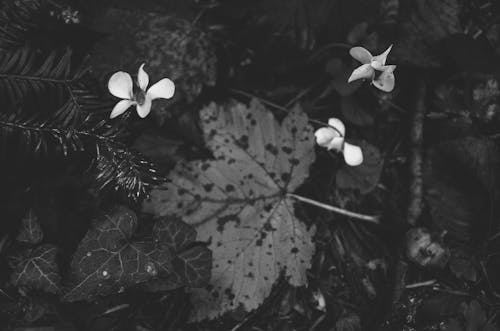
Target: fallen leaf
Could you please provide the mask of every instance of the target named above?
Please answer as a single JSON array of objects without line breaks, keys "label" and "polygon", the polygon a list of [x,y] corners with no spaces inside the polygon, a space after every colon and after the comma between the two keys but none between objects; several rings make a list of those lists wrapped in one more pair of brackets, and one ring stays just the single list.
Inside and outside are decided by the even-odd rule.
[{"label": "fallen leaf", "polygon": [[11,281],[14,286],[22,287],[29,290],[40,290],[56,294],[60,292],[60,277],[56,261],[57,249],[54,245],[46,244],[33,249],[29,249],[22,252],[18,255],[12,258],[13,272],[11,276]]},{"label": "fallen leaf", "polygon": [[31,208],[22,220],[22,227],[21,231],[17,237],[17,241],[35,245],[41,242],[43,238],[43,233],[40,225],[38,221],[38,218]]},{"label": "fallen leaf", "polygon": [[275,282],[283,272],[291,285],[300,286],[307,284],[306,270],[310,267],[314,248],[312,240],[314,229],[309,229],[294,215],[294,202],[286,193],[292,192],[307,178],[309,166],[314,160],[314,137],[306,115],[299,107],[294,108],[280,125],[269,111],[254,99],[248,107],[237,102],[224,107],[212,103],[201,111],[201,122],[207,145],[214,154],[215,160],[199,161],[179,164],[169,177],[169,182],[158,187],[152,191],[150,200],[144,203],[144,209],[156,215],[179,216],[187,223],[195,226],[197,230],[197,240],[207,242],[213,254],[212,281],[206,289],[192,290],[192,300],[195,307],[192,320],[200,320],[217,317],[225,312],[241,307],[247,311],[256,309],[270,293]]}]

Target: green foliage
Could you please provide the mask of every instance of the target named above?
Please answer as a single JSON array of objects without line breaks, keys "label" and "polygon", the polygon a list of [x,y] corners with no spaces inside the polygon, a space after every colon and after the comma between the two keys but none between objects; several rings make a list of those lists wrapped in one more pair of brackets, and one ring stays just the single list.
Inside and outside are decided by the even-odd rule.
[{"label": "green foliage", "polygon": [[40,243],[43,238],[43,232],[39,223],[37,219],[38,219],[35,213],[30,209],[26,215],[22,220],[22,227],[21,231],[17,237],[17,241],[35,245]]},{"label": "green foliage", "polygon": [[411,3],[411,10],[408,10],[408,17],[405,17],[402,26],[402,30],[397,45],[394,50],[394,55],[402,62],[407,62],[414,65],[424,67],[430,67],[439,65],[440,61],[436,47],[436,43],[453,34],[463,32],[460,23],[460,8],[459,1],[455,0],[445,0],[441,1],[425,0],[418,0]]},{"label": "green foliage", "polygon": [[491,210],[488,202],[493,195],[493,188],[498,184],[498,169],[500,165],[497,147],[488,140],[471,137],[448,141],[435,146],[428,151],[424,177],[426,184],[425,198],[429,206],[433,221],[440,228],[448,231],[449,235],[455,240],[463,242],[469,241],[478,234],[477,227],[489,217],[487,210]]},{"label": "green foliage", "polygon": [[141,63],[146,62],[149,71],[154,73],[157,78],[167,77],[176,82],[176,99],[185,99],[189,102],[193,102],[200,94],[204,86],[214,86],[217,78],[217,61],[214,46],[209,35],[203,31],[196,25],[187,20],[177,16],[158,13],[133,11],[115,8],[111,8],[105,11],[95,25],[98,30],[106,33],[110,36],[96,45],[91,61],[94,69],[101,74],[105,74],[119,67],[129,72],[137,70]]},{"label": "green foliage", "polygon": [[344,164],[339,170],[336,175],[336,183],[338,188],[356,189],[365,194],[373,190],[379,182],[380,177],[383,167],[384,161],[378,149],[365,141],[361,141],[360,146],[363,152],[363,162],[361,165],[353,167]]},{"label": "green foliage", "polygon": [[18,255],[14,256],[12,260],[13,270],[11,277],[11,283],[15,286],[31,290],[40,290],[57,294],[60,292],[60,277],[56,260],[57,248],[54,246],[47,243],[36,248],[23,251]]},{"label": "green foliage", "polygon": [[157,181],[156,170],[142,155],[127,148],[121,141],[123,127],[110,123],[107,115],[111,110],[111,103],[100,95],[94,82],[80,62],[76,60],[69,48],[51,50],[50,54],[39,50],[32,45],[19,42],[29,30],[39,29],[43,30],[49,22],[50,17],[41,15],[43,1],[16,1],[5,6],[0,16],[4,25],[0,33],[0,41],[5,41],[7,46],[0,55],[0,97],[2,101],[0,112],[0,140],[2,144],[0,151],[1,157],[34,156],[44,156],[51,157],[58,155],[70,157],[77,152],[85,152],[93,156],[96,173],[97,188],[111,187],[134,200],[140,199],[147,191],[149,186]]},{"label": "green foliage", "polygon": [[159,278],[169,282],[169,288],[174,288],[186,285],[191,286],[200,286],[207,282],[210,276],[211,254],[206,248],[197,246],[187,249],[189,244],[193,244],[196,233],[192,228],[175,221],[161,220],[154,227],[152,240],[142,240],[133,239],[137,226],[137,217],[134,212],[125,207],[119,206],[101,216],[93,222],[93,226],[87,233],[79,245],[72,259],[70,283],[62,299],[66,301],[87,300],[120,292],[132,286]]},{"label": "green foliage", "polygon": [[38,0],[28,1],[19,1],[7,0],[2,2],[2,6],[0,12],[0,49],[4,50],[19,47],[25,44],[28,36],[31,33],[39,26],[39,21],[42,15],[42,2]]},{"label": "green foliage", "polygon": [[56,261],[57,248],[50,244],[37,245],[43,240],[43,233],[35,215],[31,209],[23,219],[21,231],[16,239],[20,242],[32,245],[31,247],[20,251],[10,258],[10,263],[12,268],[11,281],[13,285],[29,291],[34,290],[39,290],[55,294],[59,294],[61,287],[61,279]]},{"label": "green foliage", "polygon": [[313,135],[306,116],[298,106],[279,125],[271,113],[254,99],[249,107],[238,103],[221,106],[212,103],[201,111],[201,121],[206,143],[215,156],[214,160],[189,162],[180,164],[170,173],[169,182],[152,190],[151,199],[143,204],[146,211],[159,215],[180,216],[186,223],[195,225],[198,232],[198,240],[208,242],[214,256],[211,285],[207,288],[193,291],[192,298],[195,308],[192,318],[198,320],[217,317],[223,313],[241,307],[248,311],[256,309],[270,293],[274,284],[283,272],[290,284],[296,286],[306,285],[306,271],[310,266],[314,248],[312,240],[314,229],[309,229],[295,216],[293,200],[286,193],[294,191],[307,178],[309,166],[315,160]]}]

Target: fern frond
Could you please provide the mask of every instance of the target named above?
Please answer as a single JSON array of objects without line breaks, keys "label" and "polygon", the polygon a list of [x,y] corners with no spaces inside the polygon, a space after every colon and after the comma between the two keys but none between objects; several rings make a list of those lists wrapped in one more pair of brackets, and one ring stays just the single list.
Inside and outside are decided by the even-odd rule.
[{"label": "fern frond", "polygon": [[51,100],[64,101],[67,96],[71,93],[71,85],[84,74],[82,71],[73,72],[71,61],[71,51],[67,50],[61,55],[54,51],[43,59],[34,51],[26,47],[17,50],[0,54],[0,98],[8,105],[14,106],[21,100],[28,98],[32,100],[35,99],[38,104]]},{"label": "fern frond", "polygon": [[130,199],[136,201],[140,198],[146,195],[150,188],[161,180],[152,164],[138,152],[129,149],[123,145],[118,144],[104,144],[100,146],[96,162],[96,166],[97,174],[96,179],[99,190],[109,187],[124,194]]},{"label": "fern frond", "polygon": [[0,49],[5,50],[19,47],[24,45],[29,38],[28,36],[40,26],[40,21],[43,14],[41,1],[37,0],[25,1],[14,1],[12,0],[3,2],[0,12]]},{"label": "fern frond", "polygon": [[[95,161],[96,180],[99,190],[110,186],[115,190],[123,193],[132,200],[137,200],[146,194],[149,188],[160,180],[153,165],[137,152],[130,150],[118,140],[122,135],[121,128],[110,125],[106,119],[100,119],[92,113],[76,118],[78,123],[70,123],[67,116],[63,116],[59,119],[42,119],[38,117],[24,117],[16,113],[8,114],[0,112],[0,142],[7,147],[0,151],[6,154],[0,157],[6,159],[19,152],[29,156],[61,154],[67,156],[77,152],[87,152],[92,154]],[[60,114],[68,114],[68,110],[59,110]],[[70,100],[64,107],[72,107]]]},{"label": "fern frond", "polygon": [[[90,146],[105,142],[111,142],[118,137],[120,133],[119,129],[110,125],[104,120],[96,120],[92,114],[88,114],[85,118],[80,118],[77,124],[69,120],[70,116],[61,115],[71,113],[67,110],[59,110],[60,118],[48,118],[40,116],[28,116],[17,113],[0,113],[0,137],[5,146],[9,146],[11,150],[3,150],[11,156],[14,151],[23,151],[28,154],[35,155],[54,153],[62,153],[65,157],[72,152],[84,151],[90,148]],[[65,109],[72,106],[72,102],[68,101],[61,109]]]}]

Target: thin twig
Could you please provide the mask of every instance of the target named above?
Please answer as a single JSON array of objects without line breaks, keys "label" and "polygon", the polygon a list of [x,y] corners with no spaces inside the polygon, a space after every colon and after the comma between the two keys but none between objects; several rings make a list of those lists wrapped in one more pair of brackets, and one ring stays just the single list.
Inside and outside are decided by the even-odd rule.
[{"label": "thin twig", "polygon": [[336,207],[323,203],[298,195],[290,193],[287,193],[287,196],[312,205],[334,212],[338,214],[376,224],[380,224],[378,216],[374,216],[362,214],[350,211],[337,207]]},{"label": "thin twig", "polygon": [[436,282],[435,278],[430,280],[416,283],[406,285],[405,288],[407,289],[411,289],[423,287],[434,285]]},{"label": "thin twig", "polygon": [[416,93],[415,113],[414,114],[411,128],[410,143],[410,180],[409,203],[407,213],[407,223],[410,225],[415,225],[420,217],[422,212],[423,196],[422,164],[423,162],[423,129],[425,113],[426,84],[422,77],[418,82]]}]

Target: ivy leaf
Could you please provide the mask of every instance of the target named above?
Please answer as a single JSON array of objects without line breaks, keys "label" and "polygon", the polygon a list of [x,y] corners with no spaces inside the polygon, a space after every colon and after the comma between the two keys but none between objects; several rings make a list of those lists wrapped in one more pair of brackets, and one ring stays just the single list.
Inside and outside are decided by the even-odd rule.
[{"label": "ivy leaf", "polygon": [[37,217],[31,208],[22,220],[22,228],[17,238],[17,241],[35,245],[41,242],[43,238],[43,233]]},{"label": "ivy leaf", "polygon": [[354,167],[345,165],[337,172],[336,179],[336,183],[339,188],[350,189],[359,189],[361,193],[365,194],[368,193],[375,188],[379,181],[383,166],[384,161],[378,149],[374,146],[366,142],[362,141],[359,145],[363,152],[364,159],[362,164]]},{"label": "ivy leaf", "polygon": [[223,107],[212,103],[201,111],[201,122],[207,145],[214,154],[215,160],[190,162],[178,165],[171,174],[168,182],[152,191],[150,200],[144,203],[144,209],[156,215],[179,216],[184,222],[197,226],[197,240],[207,242],[213,253],[212,280],[209,287],[192,291],[192,299],[195,306],[193,320],[200,320],[217,317],[225,312],[241,307],[248,311],[256,309],[270,293],[273,284],[283,272],[291,285],[300,286],[307,283],[306,271],[310,266],[314,248],[311,238],[315,229],[309,229],[295,216],[293,201],[286,193],[294,191],[307,178],[309,166],[315,159],[313,133],[306,116],[299,107],[294,108],[280,125],[269,111],[254,99],[248,107],[237,102]]},{"label": "ivy leaf", "polygon": [[60,277],[56,261],[57,248],[54,245],[46,244],[33,249],[29,249],[22,252],[17,256],[13,257],[11,262],[13,267],[13,272],[11,276],[11,281],[14,286],[22,287],[31,290],[40,290],[56,294],[60,292]]},{"label": "ivy leaf", "polygon": [[451,255],[450,259],[449,264],[450,269],[456,277],[472,282],[476,282],[477,278],[477,273],[476,268],[474,264],[474,260],[473,256],[464,251],[459,249],[451,250]]},{"label": "ivy leaf", "polygon": [[204,246],[195,244],[196,236],[196,232],[193,227],[183,222],[177,218],[171,219],[164,217],[155,223],[153,230],[153,236],[156,242],[169,248],[174,254],[172,262],[173,267],[172,272],[169,276],[163,279],[159,279],[148,282],[144,288],[150,291],[164,291],[174,289],[183,286],[187,286],[193,288],[202,287],[208,284],[211,275],[212,257],[211,251]]},{"label": "ivy leaf", "polygon": [[62,299],[68,301],[91,299],[98,295],[104,296],[121,291],[133,285],[145,282],[159,276],[167,276],[172,270],[171,262],[172,258],[170,250],[164,246],[158,246],[150,241],[136,241],[132,240],[137,224],[137,218],[134,212],[125,207],[119,206],[114,208],[108,213],[104,214],[97,219],[76,250],[71,263],[71,271],[72,275],[71,284]]}]

